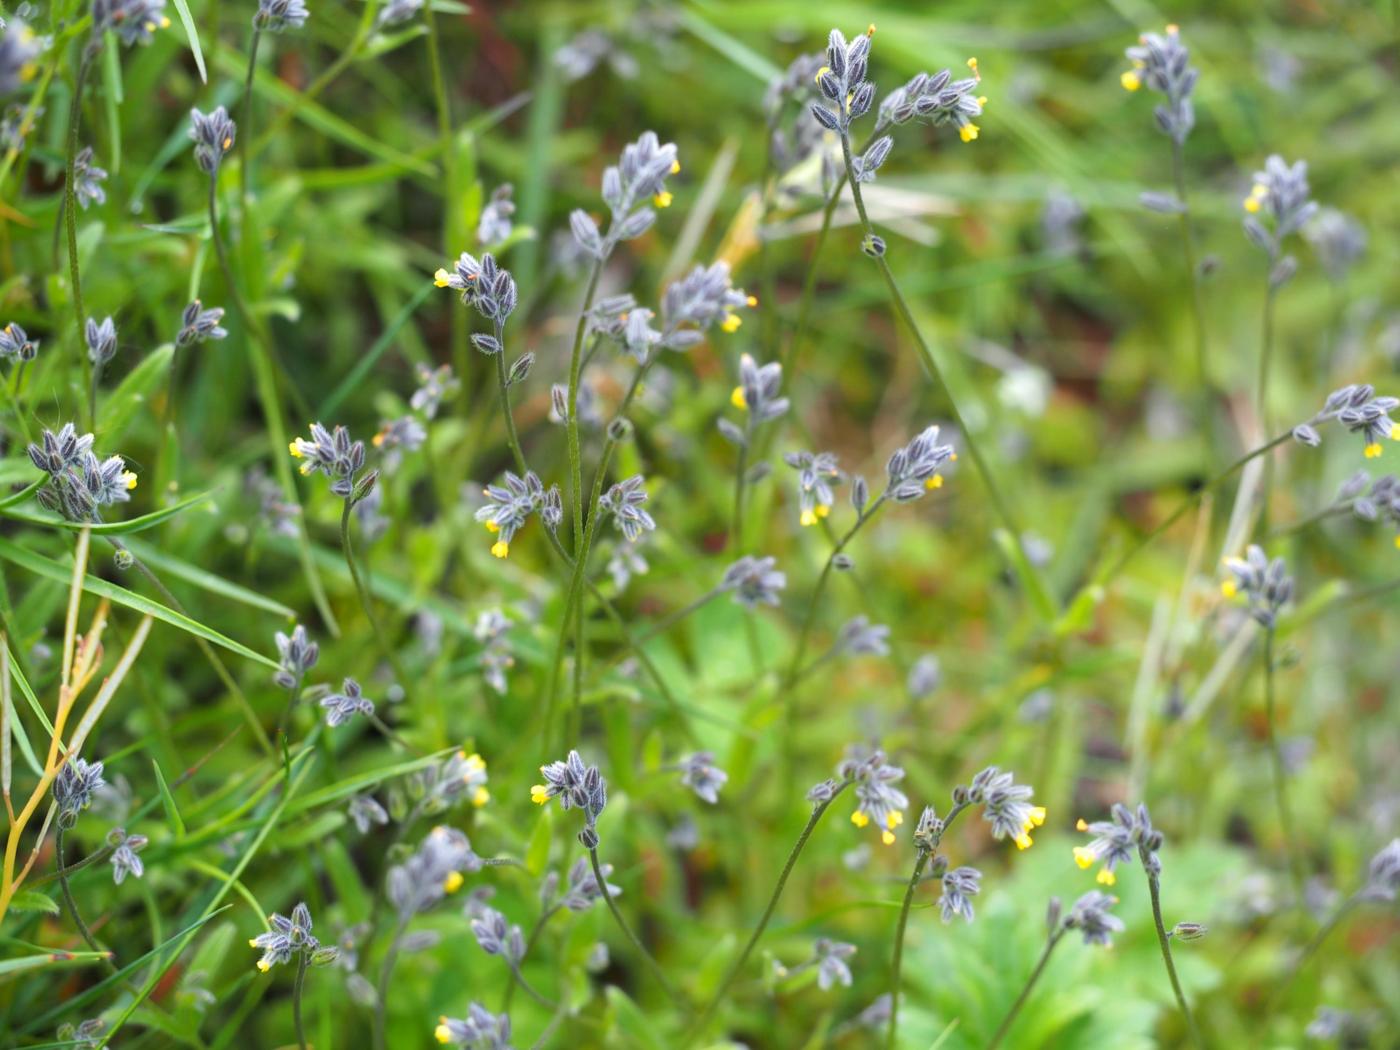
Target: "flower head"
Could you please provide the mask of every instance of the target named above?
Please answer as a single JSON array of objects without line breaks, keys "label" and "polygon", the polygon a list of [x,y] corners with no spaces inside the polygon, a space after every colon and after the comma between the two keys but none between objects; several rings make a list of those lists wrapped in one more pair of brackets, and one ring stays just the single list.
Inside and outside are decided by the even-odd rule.
[{"label": "flower head", "polygon": [[871,623],[868,617],[862,614],[847,621],[840,630],[833,648],[837,652],[852,655],[888,655],[890,651],[888,641],[890,630],[888,626]]},{"label": "flower head", "polygon": [[853,976],[847,962],[857,951],[856,945],[820,937],[815,943],[813,950],[813,962],[817,969],[818,987],[825,992],[838,984],[844,987],[851,987]]},{"label": "flower head", "polygon": [[1266,159],[1264,169],[1255,173],[1252,188],[1243,205],[1247,215],[1244,222],[1245,231],[1249,238],[1273,258],[1278,258],[1285,237],[1301,230],[1317,212],[1319,207],[1311,198],[1307,175],[1308,164],[1301,160],[1290,165],[1275,153]]},{"label": "flower head", "polygon": [[507,1013],[494,1014],[477,1002],[471,1002],[466,1018],[441,1017],[434,1031],[435,1039],[440,1043],[467,1047],[473,1050],[510,1050],[511,1022]]},{"label": "flower head", "polygon": [[862,34],[849,43],[839,29],[832,29],[829,35],[825,65],[816,73],[816,83],[824,100],[811,103],[811,115],[826,129],[845,133],[851,123],[869,111],[873,102],[875,87],[866,78],[871,33]]},{"label": "flower head", "polygon": [[76,822],[77,816],[90,805],[95,791],[105,783],[102,775],[104,766],[102,762],[89,762],[75,755],[61,767],[52,784],[53,799],[58,809],[58,816],[61,826],[71,828]]},{"label": "flower head", "polygon": [[138,834],[127,834],[123,828],[118,827],[109,832],[107,839],[108,844],[113,850],[109,860],[113,868],[113,883],[120,885],[128,875],[138,878],[144,875],[144,865],[137,854],[147,845],[148,840],[146,836]]},{"label": "flower head", "polygon": [[[472,306],[486,319],[503,325],[518,304],[518,291],[513,276],[499,265],[489,251],[479,259],[463,251],[450,272],[444,269],[437,270],[434,276],[435,286],[455,289],[460,293],[463,304]],[[500,348],[493,336],[479,336],[472,341],[477,348],[488,354],[498,352]]]},{"label": "flower head", "polygon": [[274,677],[275,683],[284,688],[293,689],[315,665],[319,656],[319,644],[310,640],[304,626],[297,624],[289,635],[279,631],[274,636],[277,648],[280,668]]},{"label": "flower head", "polygon": [[93,24],[95,28],[114,31],[125,46],[150,44],[156,31],[170,26],[170,20],[164,13],[166,0],[93,0],[92,7]]},{"label": "flower head", "polygon": [[1081,896],[1072,907],[1065,921],[1066,928],[1078,930],[1083,934],[1085,944],[1111,946],[1111,934],[1124,930],[1124,923],[1108,910],[1117,903],[1117,898],[1094,889]]},{"label": "flower head", "polygon": [[289,445],[292,457],[302,460],[299,470],[303,476],[319,472],[331,479],[331,492],[347,500],[354,494],[356,475],[365,463],[365,451],[363,441],[353,441],[348,430],[339,424],[331,432],[318,422],[310,425],[310,439],[296,438]]},{"label": "flower head", "polygon": [[7,20],[5,26],[0,31],[0,96],[9,94],[34,78],[36,70],[36,60],[41,50],[40,42],[33,31],[23,19],[16,17]]},{"label": "flower head", "polygon": [[910,502],[920,499],[928,491],[941,487],[943,480],[940,470],[947,462],[957,459],[952,445],[938,444],[939,427],[931,424],[907,444],[894,452],[886,463],[888,496],[898,502]]},{"label": "flower head", "polygon": [[522,478],[508,471],[504,475],[504,485],[490,485],[483,491],[488,501],[474,513],[475,519],[484,524],[497,538],[491,549],[493,555],[500,558],[508,557],[510,541],[533,513],[539,513],[547,527],[554,528],[562,515],[560,500],[557,485],[546,491],[538,476],[530,471]]},{"label": "flower head", "polygon": [[942,894],[939,900],[939,904],[942,921],[946,924],[959,915],[968,922],[974,921],[974,910],[970,899],[980,893],[981,872],[975,868],[964,866],[946,871],[942,877]]},{"label": "flower head", "polygon": [[257,29],[277,33],[283,32],[287,29],[300,29],[310,15],[303,0],[259,0],[258,8],[253,17],[252,24]]},{"label": "flower head", "polygon": [[[603,891],[600,887],[589,860],[585,858],[578,858],[569,870],[566,891],[560,902],[562,906],[575,913],[586,911],[592,907],[595,902],[603,898]],[[604,877],[607,895],[612,898],[622,895],[621,888],[606,881],[613,871],[612,864],[601,864],[600,869]]]},{"label": "flower head", "polygon": [[433,829],[424,839],[417,850],[403,862],[390,868],[387,878],[387,897],[401,918],[406,919],[429,909],[462,885],[462,873],[474,873],[483,867],[482,861],[473,851],[465,834],[453,828],[440,826]]},{"label": "flower head", "polygon": [[0,359],[23,362],[33,361],[36,356],[40,345],[38,341],[32,341],[23,327],[15,322],[10,322],[0,330]]},{"label": "flower head", "polygon": [[983,804],[983,819],[992,825],[992,834],[995,839],[1011,838],[1019,849],[1026,849],[1032,844],[1031,831],[1044,823],[1046,812],[1044,807],[1031,804],[1033,790],[1030,786],[1015,784],[1012,772],[1003,772],[993,765],[979,772],[969,786],[969,800]]},{"label": "flower head", "polygon": [[1139,37],[1139,44],[1125,50],[1132,67],[1121,75],[1120,81],[1125,90],[1135,91],[1143,86],[1165,96],[1165,103],[1157,106],[1154,113],[1159,128],[1179,144],[1184,142],[1194,125],[1194,109],[1191,97],[1199,76],[1199,70],[1189,64],[1189,49],[1181,42],[1178,26],[1169,25],[1163,34],[1147,33]]},{"label": "flower head", "polygon": [[832,486],[840,483],[843,477],[834,454],[829,452],[814,453],[804,451],[785,454],[784,461],[798,473],[800,524],[805,527],[813,525],[828,515],[835,498]]},{"label": "flower head", "polygon": [[852,824],[862,828],[873,823],[880,832],[882,841],[888,846],[895,842],[895,830],[903,823],[908,797],[894,785],[904,778],[905,772],[902,768],[888,763],[884,752],[877,749],[863,758],[852,756],[842,761],[837,768],[838,775],[853,781],[853,789],[857,799],[857,806],[851,817]]},{"label": "flower head", "polygon": [[545,783],[532,788],[530,799],[541,806],[557,796],[563,809],[577,808],[582,809],[591,825],[604,809],[607,800],[606,783],[596,766],[586,765],[576,750],[571,750],[563,761],[555,761],[539,768]]},{"label": "flower head", "polygon": [[1074,858],[1080,869],[1086,869],[1101,861],[1103,865],[1095,879],[1101,884],[1111,886],[1117,881],[1113,870],[1120,864],[1129,861],[1135,849],[1150,878],[1157,878],[1161,867],[1157,854],[1163,842],[1162,834],[1154,829],[1146,805],[1140,803],[1135,812],[1123,804],[1115,804],[1111,811],[1111,820],[1087,823],[1081,819],[1077,824],[1077,829],[1095,836],[1086,847],[1073,847]]},{"label": "flower head", "polygon": [[746,555],[735,562],[726,570],[720,584],[720,588],[732,591],[736,602],[751,610],[761,604],[778,606],[787,581],[785,573],[776,569],[776,558],[770,556],[758,557]]},{"label": "flower head", "polygon": [[364,696],[360,685],[354,678],[347,678],[343,680],[342,692],[329,694],[321,699],[320,705],[326,712],[326,724],[331,727],[337,727],[349,721],[357,714],[368,718],[374,716],[375,706],[372,700]]},{"label": "flower head", "polygon": [[510,925],[503,913],[491,908],[484,908],[469,926],[481,949],[490,955],[500,955],[512,966],[518,965],[525,955],[525,942],[521,928],[517,925]]},{"label": "flower head", "polygon": [[94,153],[91,146],[83,148],[74,158],[73,185],[75,197],[79,205],[86,211],[91,204],[103,204],[106,200],[106,195],[101,183],[106,180],[108,172],[94,164]]},{"label": "flower head", "polygon": [[232,150],[238,129],[224,107],[220,106],[207,115],[196,108],[191,110],[192,125],[188,136],[195,142],[195,160],[200,169],[211,176],[217,174],[224,156]]},{"label": "flower head", "polygon": [[728,774],[714,764],[714,754],[708,751],[699,751],[688,756],[680,762],[681,783],[695,793],[700,799],[711,804],[716,804],[718,800],[718,792],[728,780]]},{"label": "flower head", "polygon": [[1223,564],[1231,575],[1222,585],[1222,592],[1228,599],[1243,591],[1248,600],[1250,615],[1264,628],[1273,628],[1279,611],[1292,597],[1294,586],[1293,580],[1287,573],[1287,565],[1281,557],[1269,560],[1260,546],[1250,544],[1244,558],[1226,557]]},{"label": "flower head", "polygon": [[100,324],[92,317],[87,318],[84,329],[84,336],[90,362],[95,366],[104,365],[114,357],[117,349],[117,332],[112,318],[108,316]]},{"label": "flower head", "polygon": [[782,378],[782,365],[775,361],[760,367],[751,356],[746,353],[740,357],[740,383],[731,394],[731,403],[737,408],[750,414],[750,419],[756,424],[776,418],[786,413],[789,407],[789,399],[779,396]]},{"label": "flower head", "polygon": [[656,529],[655,521],[644,507],[649,498],[644,486],[646,478],[638,474],[612,486],[599,497],[599,509],[612,515],[617,528],[622,531],[628,541],[635,542],[644,532]]},{"label": "flower head", "polygon": [[183,310],[181,327],[176,337],[176,345],[181,348],[186,348],[208,340],[221,340],[227,337],[228,331],[220,326],[226,310],[218,307],[204,308],[200,300],[195,299]]},{"label": "flower head", "polygon": [[275,912],[268,918],[272,928],[250,940],[249,946],[263,950],[263,954],[257,963],[257,968],[264,973],[270,971],[273,966],[287,963],[296,955],[316,955],[321,951],[320,942],[312,933],[313,923],[306,903],[297,903],[289,917]]},{"label": "flower head", "polygon": [[1374,901],[1394,901],[1400,892],[1400,838],[1392,840],[1383,848],[1374,855],[1369,864],[1367,881],[1361,892],[1362,899]]},{"label": "flower head", "polygon": [[511,235],[513,228],[512,218],[515,211],[515,205],[512,198],[513,188],[510,183],[505,183],[494,190],[488,201],[482,209],[477,228],[477,241],[483,245],[498,244],[507,240]]},{"label": "flower head", "polygon": [[[671,283],[665,291],[661,306],[663,325],[658,341],[669,349],[684,350],[698,343],[707,329],[716,324],[727,333],[735,332],[743,322],[739,310],[756,305],[758,300],[732,285],[729,263],[718,261],[709,266],[697,265],[683,277]],[[628,323],[632,320],[633,313],[628,313]]]},{"label": "flower head", "polygon": [[890,92],[880,103],[877,122],[877,130],[893,125],[901,125],[917,119],[935,126],[951,125],[956,128],[963,143],[977,140],[981,128],[974,122],[981,115],[987,101],[986,97],[975,94],[981,80],[975,59],[968,59],[968,67],[972,75],[955,79],[948,68],[933,74],[921,71],[903,85]]},{"label": "flower head", "polygon": [[348,808],[348,815],[358,831],[362,834],[367,833],[373,825],[383,826],[389,822],[389,814],[372,795],[356,795],[351,798]]}]

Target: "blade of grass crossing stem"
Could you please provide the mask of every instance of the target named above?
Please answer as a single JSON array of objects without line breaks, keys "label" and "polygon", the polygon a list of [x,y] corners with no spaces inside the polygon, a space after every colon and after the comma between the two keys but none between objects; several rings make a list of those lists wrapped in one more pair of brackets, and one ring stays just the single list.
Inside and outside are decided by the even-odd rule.
[{"label": "blade of grass crossing stem", "polygon": [[207,84],[208,80],[204,57],[196,26],[188,6],[187,0],[172,0],[183,27],[202,83]]}]

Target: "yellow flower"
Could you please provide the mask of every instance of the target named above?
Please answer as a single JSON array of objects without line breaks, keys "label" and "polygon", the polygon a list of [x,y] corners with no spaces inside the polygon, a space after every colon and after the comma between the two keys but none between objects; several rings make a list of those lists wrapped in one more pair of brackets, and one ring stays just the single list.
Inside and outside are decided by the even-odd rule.
[{"label": "yellow flower", "polygon": [[1083,818],[1079,818],[1076,822],[1076,830],[1083,832],[1088,831],[1088,824]]},{"label": "yellow flower", "polygon": [[980,80],[980,73],[978,67],[978,60],[974,57],[970,57],[967,61],[967,65],[975,77]]},{"label": "yellow flower", "polygon": [[876,27],[874,23],[869,23],[866,33],[867,37],[872,37],[876,31]]},{"label": "yellow flower", "polygon": [[941,475],[936,474],[925,480],[925,486],[927,490],[933,490],[943,487],[944,480]]},{"label": "yellow flower", "polygon": [[442,884],[445,892],[449,894],[455,893],[460,888],[464,881],[464,878],[460,872],[454,871],[449,873]]},{"label": "yellow flower", "polygon": [[509,553],[509,544],[503,540],[499,540],[491,546],[491,552],[493,556],[503,559],[507,557]]},{"label": "yellow flower", "polygon": [[1378,458],[1382,455],[1383,449],[1379,443],[1371,443],[1365,446],[1364,451],[1365,458],[1369,459]]},{"label": "yellow flower", "polygon": [[1116,877],[1113,871],[1105,867],[1100,870],[1096,876],[1096,883],[1110,887],[1116,883]]},{"label": "yellow flower", "polygon": [[670,174],[674,175],[679,173],[681,170],[681,166],[679,160],[675,159],[670,169]]},{"label": "yellow flower", "polygon": [[892,831],[884,830],[881,834],[882,843],[887,846],[892,845],[896,842],[896,836]]},{"label": "yellow flower", "polygon": [[1221,592],[1223,597],[1227,599],[1234,598],[1238,592],[1238,586],[1235,580],[1231,579],[1227,579],[1221,582]]},{"label": "yellow flower", "polygon": [[439,1043],[446,1044],[452,1040],[452,1033],[446,1022],[447,1018],[445,1016],[440,1018],[440,1022],[436,1027],[434,1031],[434,1036]]},{"label": "yellow flower", "polygon": [[125,471],[121,476],[127,490],[132,490],[137,487],[138,481],[137,475],[133,472],[129,471]]},{"label": "yellow flower", "polygon": [[490,794],[487,788],[483,786],[477,789],[473,796],[472,801],[474,806],[479,807],[483,806],[490,800]]},{"label": "yellow flower", "polygon": [[801,511],[800,518],[800,524],[804,527],[809,527],[816,524],[818,519],[816,513],[811,509],[806,509]]},{"label": "yellow flower", "polygon": [[259,947],[257,939],[249,939],[248,943],[250,947],[256,948]]},{"label": "yellow flower", "polygon": [[444,268],[438,268],[434,275],[434,285],[440,288],[449,286],[449,274]]},{"label": "yellow flower", "polygon": [[746,305],[751,308],[758,306],[758,299],[755,295],[749,294],[746,299]]},{"label": "yellow flower", "polygon": [[484,524],[487,531],[494,534],[499,532],[499,526],[493,520],[487,520]]},{"label": "yellow flower", "polygon": [[299,439],[295,439],[289,443],[289,453],[295,458],[302,458],[303,454],[300,448]]},{"label": "yellow flower", "polygon": [[978,138],[980,130],[979,126],[975,124],[969,123],[959,128],[959,135],[962,142],[967,143],[974,141]]},{"label": "yellow flower", "polygon": [[1400,441],[1400,424],[1394,424],[1389,435],[1391,440]]},{"label": "yellow flower", "polygon": [[1075,846],[1073,849],[1073,853],[1076,864],[1081,870],[1086,870],[1094,864],[1097,858],[1093,851],[1087,847]]},{"label": "yellow flower", "polygon": [[657,208],[666,208],[670,206],[673,201],[673,194],[668,191],[663,191],[653,196],[653,202]]},{"label": "yellow flower", "polygon": [[1400,535],[1395,536],[1395,545],[1397,549],[1400,549]]},{"label": "yellow flower", "polygon": [[820,83],[821,79],[826,73],[830,72],[830,67],[823,65],[816,73],[814,79],[815,82]]},{"label": "yellow flower", "polygon": [[534,785],[531,789],[531,801],[538,805],[544,805],[549,801],[550,797],[548,793],[548,788],[544,785]]},{"label": "yellow flower", "polygon": [[731,334],[739,329],[742,323],[742,319],[738,314],[732,313],[727,313],[721,322],[720,326],[723,331]]},{"label": "yellow flower", "polygon": [[1034,843],[1027,829],[1023,828],[1021,832],[1013,837],[1013,840],[1019,850],[1023,850],[1028,848]]},{"label": "yellow flower", "polygon": [[736,386],[731,394],[731,404],[742,410],[747,410],[747,403],[742,386]]},{"label": "yellow flower", "polygon": [[1263,201],[1267,196],[1268,190],[1263,184],[1255,184],[1252,189],[1250,194],[1243,203],[1244,209],[1252,214],[1260,211]]},{"label": "yellow flower", "polygon": [[1045,807],[1041,806],[1032,806],[1026,821],[1023,826],[1024,830],[1028,832],[1034,827],[1038,827],[1043,825],[1047,814]]},{"label": "yellow flower", "polygon": [[464,777],[464,780],[472,774],[481,772],[486,769],[486,763],[478,753],[474,753],[469,756],[463,756],[468,772]]},{"label": "yellow flower", "polygon": [[851,821],[857,828],[864,828],[869,824],[870,820],[869,816],[861,810],[855,810],[851,816]]},{"label": "yellow flower", "polygon": [[1136,71],[1130,70],[1122,73],[1120,77],[1120,83],[1125,90],[1132,92],[1137,91],[1141,86],[1142,82],[1140,77]]},{"label": "yellow flower", "polygon": [[256,964],[259,971],[266,974],[271,968],[271,964],[263,959],[259,959]]}]

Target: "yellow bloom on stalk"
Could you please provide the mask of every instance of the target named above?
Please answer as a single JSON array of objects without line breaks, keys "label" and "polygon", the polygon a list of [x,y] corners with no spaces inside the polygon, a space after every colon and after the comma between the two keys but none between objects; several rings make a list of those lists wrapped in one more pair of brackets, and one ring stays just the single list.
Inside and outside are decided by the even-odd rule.
[{"label": "yellow bloom on stalk", "polygon": [[442,268],[438,268],[434,275],[434,282],[435,286],[440,288],[449,286],[449,272]]},{"label": "yellow bloom on stalk", "polygon": [[493,521],[488,520],[484,524],[487,531],[494,534],[499,532],[499,526]]},{"label": "yellow bloom on stalk", "polygon": [[289,444],[289,451],[292,457],[297,458],[302,458],[303,454],[299,445],[299,439],[293,439]]},{"label": "yellow bloom on stalk", "polygon": [[478,788],[473,795],[472,800],[473,805],[477,807],[484,806],[490,799],[490,794],[487,788],[483,787]]},{"label": "yellow bloom on stalk", "polygon": [[534,785],[531,789],[531,801],[536,804],[541,806],[547,803],[551,797],[548,792],[548,788],[544,785]]},{"label": "yellow bloom on stalk", "polygon": [[1237,595],[1238,591],[1238,587],[1236,581],[1232,579],[1227,579],[1221,582],[1221,593],[1224,598],[1231,599]]},{"label": "yellow bloom on stalk", "polygon": [[1019,834],[1015,835],[1013,839],[1018,849],[1024,850],[1030,847],[1033,843],[1030,833],[1032,829],[1043,825],[1046,817],[1046,809],[1042,806],[1032,806]]},{"label": "yellow bloom on stalk", "polygon": [[138,477],[134,472],[128,471],[124,471],[121,476],[126,489],[131,490],[136,489],[138,482]]},{"label": "yellow bloom on stalk", "polygon": [[258,970],[263,973],[267,973],[271,968],[271,964],[264,959],[259,959],[256,964]]},{"label": "yellow bloom on stalk", "polygon": [[463,875],[459,872],[453,871],[445,878],[442,885],[445,892],[449,894],[455,893],[462,885],[464,881]]},{"label": "yellow bloom on stalk", "polygon": [[816,524],[819,520],[828,517],[830,510],[830,506],[826,504],[817,504],[813,508],[802,510],[800,517],[800,524],[804,527],[808,527]]},{"label": "yellow bloom on stalk", "polygon": [[959,128],[959,136],[962,142],[969,143],[977,139],[979,136],[980,129],[978,125],[972,123],[968,123]]},{"label": "yellow bloom on stalk", "polygon": [[1096,882],[1101,885],[1112,886],[1116,883],[1116,877],[1113,871],[1105,867],[1100,870],[1096,876]]},{"label": "yellow bloom on stalk", "polygon": [[663,190],[653,196],[653,202],[656,207],[664,209],[670,206],[673,201],[673,193]]},{"label": "yellow bloom on stalk", "polygon": [[897,810],[893,810],[888,814],[886,822],[887,826],[881,833],[882,842],[886,845],[892,845],[897,840],[893,830],[903,823],[903,813]]},{"label": "yellow bloom on stalk", "polygon": [[926,490],[933,490],[941,488],[944,483],[944,479],[941,474],[935,474],[926,480],[925,484]]},{"label": "yellow bloom on stalk", "polygon": [[679,160],[675,159],[670,169],[670,174],[674,175],[679,173],[681,170],[681,166]]},{"label": "yellow bloom on stalk", "polygon": [[722,320],[720,324],[721,329],[725,332],[731,334],[738,330],[742,324],[742,319],[737,313],[727,313]]},{"label": "yellow bloom on stalk", "polygon": [[447,1019],[444,1015],[434,1030],[435,1039],[440,1043],[446,1044],[452,1041],[452,1033],[447,1023]]},{"label": "yellow bloom on stalk", "polygon": [[1370,443],[1364,447],[1364,454],[1365,458],[1370,459],[1379,458],[1383,452],[1383,447],[1378,443]]},{"label": "yellow bloom on stalk", "polygon": [[502,559],[508,557],[509,551],[509,545],[507,541],[503,540],[499,540],[494,543],[490,549],[493,556]]},{"label": "yellow bloom on stalk", "polygon": [[1122,73],[1120,77],[1120,83],[1125,90],[1132,92],[1138,91],[1142,84],[1141,78],[1135,70],[1130,70]]},{"label": "yellow bloom on stalk", "polygon": [[748,407],[742,386],[736,386],[732,392],[730,400],[732,405],[737,408],[746,411]]},{"label": "yellow bloom on stalk", "polygon": [[857,828],[864,828],[870,823],[870,819],[868,815],[861,810],[858,809],[851,814],[851,821]]},{"label": "yellow bloom on stalk", "polygon": [[1268,192],[1267,187],[1261,184],[1255,184],[1252,189],[1250,194],[1243,203],[1243,206],[1246,211],[1252,214],[1258,213],[1261,209],[1263,200],[1267,197]]},{"label": "yellow bloom on stalk", "polygon": [[[1087,847],[1079,846],[1073,847],[1073,856],[1078,867],[1082,870],[1086,870],[1092,866],[1097,860],[1096,854],[1092,850]],[[1082,820],[1078,823],[1083,824]],[[1083,827],[1079,830],[1085,830]]]}]

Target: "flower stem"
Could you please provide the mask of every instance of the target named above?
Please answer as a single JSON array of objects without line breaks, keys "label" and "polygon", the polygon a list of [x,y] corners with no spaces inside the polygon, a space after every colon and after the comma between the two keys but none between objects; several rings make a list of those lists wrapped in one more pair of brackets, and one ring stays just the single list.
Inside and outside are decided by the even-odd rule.
[{"label": "flower stem", "polygon": [[246,228],[246,217],[249,213],[249,201],[251,190],[251,171],[253,156],[251,141],[253,126],[253,86],[256,68],[256,63],[262,32],[261,28],[254,26],[249,50],[249,56],[244,86],[242,113],[242,126],[238,137],[242,155],[242,163],[240,167],[240,196],[244,219],[244,228]]},{"label": "flower stem", "polygon": [[806,844],[826,811],[839,795],[852,783],[846,779],[836,787],[830,798],[816,804],[804,828],[789,854],[765,910],[744,947],[729,968],[716,991],[702,1011],[682,1045],[687,1047],[702,1035],[705,1026],[737,977],[763,934],[783,893],[787,882]]},{"label": "flower stem", "polygon": [[65,858],[65,839],[66,831],[60,821],[56,833],[56,856],[57,874],[65,904],[73,923],[83,940],[93,952],[102,953],[111,969],[116,969],[111,952],[101,946],[81,916],[71,890]]},{"label": "flower stem", "polygon": [[913,897],[931,855],[928,851],[920,849],[904,895],[896,930],[892,968],[890,1013],[886,1036],[886,1047],[890,1050],[895,1046],[898,1018],[904,938]]},{"label": "flower stem", "polygon": [[684,1001],[666,977],[659,964],[635,936],[623,917],[607,887],[607,883],[602,870],[596,847],[591,847],[588,851],[593,872],[602,896],[620,930],[646,963],[657,982],[676,1006],[684,1007]]},{"label": "flower stem", "polygon": [[596,261],[592,270],[577,323],[571,354],[568,393],[568,415],[566,427],[573,507],[574,553],[576,561],[581,548],[583,531],[583,517],[582,470],[577,406],[581,374],[581,354],[589,316],[606,259],[605,255]]},{"label": "flower stem", "polygon": [[298,967],[294,984],[292,1005],[295,1030],[299,1050],[307,1050],[307,1043],[304,1032],[302,1013],[302,996],[306,974],[309,964],[309,953],[303,950],[299,955]]},{"label": "flower stem", "polygon": [[389,644],[373,609],[372,598],[362,578],[355,559],[350,534],[350,521],[354,504],[351,498],[345,498],[340,529],[342,549],[355,586],[361,606],[368,620],[377,643],[391,666],[406,695],[411,692],[411,683],[394,650]]},{"label": "flower stem", "polygon": [[1062,925],[1049,937],[1038,962],[1008,1013],[1001,1023],[987,1046],[987,1050],[996,1050],[1007,1033],[1026,1001],[1049,961],[1051,955],[1065,933],[1065,929]]},{"label": "flower stem", "polygon": [[1195,336],[1195,360],[1198,383],[1202,392],[1202,423],[1206,422],[1204,415],[1208,412],[1210,400],[1210,387],[1208,369],[1207,332],[1200,277],[1197,266],[1195,241],[1191,221],[1187,197],[1183,157],[1182,144],[1173,137],[1172,142],[1172,170],[1177,197],[1183,209],[1179,214],[1183,254],[1192,290],[1193,320]]},{"label": "flower stem", "polygon": [[385,1028],[386,1024],[387,995],[393,969],[396,962],[401,940],[407,925],[407,918],[401,918],[396,927],[391,941],[381,965],[376,996],[373,1035],[373,1045],[376,1050],[386,1050]]},{"label": "flower stem", "polygon": [[95,384],[92,365],[83,349],[84,343],[85,313],[82,294],[76,227],[77,198],[75,180],[75,165],[80,133],[82,95],[93,56],[101,46],[101,37],[94,32],[91,42],[86,46],[78,70],[69,112],[64,205],[71,290],[78,335],[79,355],[87,375],[89,391],[87,424],[89,429],[95,429]]},{"label": "flower stem", "polygon": [[[889,292],[896,311],[912,335],[926,370],[946,394],[950,413],[991,500],[994,510],[1019,552],[1024,564],[1033,568],[1035,563],[1025,548],[1022,530],[998,486],[993,473],[959,408],[950,388],[901,291],[882,252],[875,259]],[[862,227],[867,238],[873,238],[875,234],[867,213],[859,184],[854,174],[851,143],[848,130],[843,127],[840,135],[847,178]]]},{"label": "flower stem", "polygon": [[1297,826],[1293,818],[1287,795],[1285,766],[1277,735],[1274,672],[1274,650],[1275,630],[1271,627],[1265,630],[1265,641],[1262,658],[1265,687],[1266,722],[1271,761],[1273,786],[1285,851],[1293,881],[1296,903],[1303,907],[1306,876],[1302,860],[1295,847]]},{"label": "flower stem", "polygon": [[[1193,1043],[1198,1050],[1206,1049],[1180,984],[1172,956],[1169,940],[1161,914],[1159,881],[1158,877],[1148,874],[1147,876],[1155,925],[1161,952],[1171,985],[1180,1010],[1184,1018]],[[1147,852],[1138,847],[1145,867],[1148,860]]]}]

